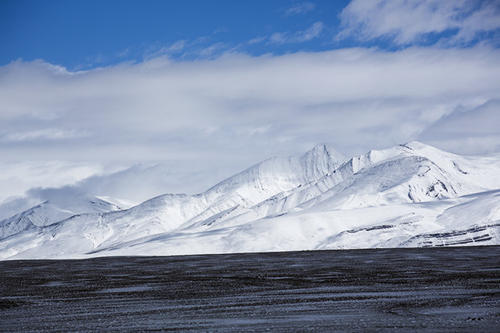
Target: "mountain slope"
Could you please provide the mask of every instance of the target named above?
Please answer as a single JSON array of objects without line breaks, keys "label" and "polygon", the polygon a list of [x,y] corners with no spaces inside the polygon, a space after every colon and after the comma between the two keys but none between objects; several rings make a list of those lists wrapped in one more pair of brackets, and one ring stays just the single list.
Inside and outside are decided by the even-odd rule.
[{"label": "mountain slope", "polygon": [[440,246],[463,244],[499,244],[500,221],[500,157],[465,157],[445,152],[418,142],[413,142],[384,150],[374,151],[347,160],[330,147],[321,144],[301,156],[285,158],[273,158],[257,164],[197,195],[168,194],[157,197],[129,209],[114,211],[109,206],[100,210],[95,207],[88,209],[86,214],[50,210],[51,223],[40,222],[48,205],[32,208],[33,213],[23,213],[0,223],[0,258],[81,257],[104,255],[159,255],[201,253],[210,253],[402,246]]},{"label": "mountain slope", "polygon": [[72,196],[70,200],[47,200],[33,207],[0,222],[0,239],[5,238],[23,231],[31,229],[42,229],[78,214],[101,213],[119,210],[120,208],[113,204],[96,197],[80,196]]},{"label": "mountain slope", "polygon": [[[185,223],[194,223],[229,209],[248,207],[284,190],[289,190],[305,182],[313,181],[324,173],[336,168],[345,158],[332,148],[325,145],[318,145],[302,156],[283,158],[273,158],[255,165],[221,182],[202,194],[191,196],[180,194],[168,194],[156,197],[130,209],[119,211],[110,210],[78,209],[71,211],[71,207],[77,206],[82,199],[78,197],[63,198],[69,209],[63,210],[48,202],[0,222],[0,239],[28,229],[33,225],[38,227],[56,224],[67,225],[69,229],[73,229],[93,244],[104,234],[109,235],[104,242],[108,245],[144,236],[170,231]],[[94,228],[102,231],[90,232],[82,232],[77,224],[86,230]],[[32,221],[46,221],[43,225]],[[95,202],[104,202],[97,198]],[[66,228],[61,226],[59,230]]]}]

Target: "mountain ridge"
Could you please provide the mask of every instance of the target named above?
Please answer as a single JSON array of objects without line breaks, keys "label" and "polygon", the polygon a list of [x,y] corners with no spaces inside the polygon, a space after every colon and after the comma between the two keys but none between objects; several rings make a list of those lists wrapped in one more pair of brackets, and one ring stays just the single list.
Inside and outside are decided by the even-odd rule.
[{"label": "mountain ridge", "polygon": [[[11,218],[0,221],[0,258],[69,257],[83,257],[105,255],[218,253],[222,252],[330,248],[382,247],[387,245],[420,246],[434,245],[431,235],[452,233],[458,230],[478,230],[489,235],[476,238],[483,244],[497,244],[500,240],[495,212],[500,212],[500,203],[496,205],[497,194],[494,190],[500,189],[500,160],[496,156],[484,157],[459,156],[415,141],[382,150],[374,150],[348,159],[328,145],[322,144],[299,156],[271,158],[256,164],[198,194],[163,194],[128,209],[120,209],[109,203],[107,209],[94,209],[30,228],[22,227],[24,220]],[[449,213],[470,202],[479,222],[465,221],[459,215]],[[464,233],[458,231],[456,243],[462,245]],[[449,221],[453,216],[457,221],[455,225]]]}]

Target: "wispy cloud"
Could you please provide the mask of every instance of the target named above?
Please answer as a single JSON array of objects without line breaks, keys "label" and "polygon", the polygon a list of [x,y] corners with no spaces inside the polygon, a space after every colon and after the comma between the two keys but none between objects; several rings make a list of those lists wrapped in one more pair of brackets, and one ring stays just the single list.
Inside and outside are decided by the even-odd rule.
[{"label": "wispy cloud", "polygon": [[165,49],[166,52],[179,52],[183,50],[185,48],[186,42],[185,40],[178,40],[170,45],[166,48]]},{"label": "wispy cloud", "polygon": [[71,129],[67,130],[63,129],[51,128],[45,128],[47,129],[42,129],[30,131],[25,131],[8,133],[0,136],[0,141],[9,142],[25,142],[29,141],[52,140],[65,140],[77,138],[83,138],[89,136],[89,133],[86,131],[82,131]]},{"label": "wispy cloud", "polygon": [[226,49],[226,45],[221,42],[217,42],[215,43],[203,48],[195,53],[199,54],[202,57],[206,58],[211,57],[217,54],[223,50]]},{"label": "wispy cloud", "polygon": [[376,0],[372,1],[354,0],[340,13],[341,25],[341,31],[336,37],[340,39],[350,37],[362,40],[369,40],[383,37],[390,38],[397,44],[404,45],[422,41],[428,34],[448,32],[452,37],[446,36],[448,43],[461,43],[473,41],[480,33],[500,30],[500,7],[497,0],[488,0],[484,1],[472,0],[445,1],[439,0]]},{"label": "wispy cloud", "polygon": [[324,24],[321,22],[315,22],[312,26],[307,29],[303,31],[299,31],[294,37],[295,41],[302,42],[309,41],[320,36],[324,28]]},{"label": "wispy cloud", "polygon": [[144,53],[144,59],[150,59],[162,56],[172,56],[180,53],[184,51],[188,45],[188,42],[185,40],[179,40],[172,43],[165,45],[152,45],[148,47]]},{"label": "wispy cloud", "polygon": [[274,43],[280,44],[285,43],[290,40],[287,33],[279,32],[275,32],[277,33],[273,33],[269,38],[269,42]]},{"label": "wispy cloud", "polygon": [[256,37],[251,39],[246,43],[250,45],[261,43],[263,42],[268,38],[264,36],[260,36],[262,37]]},{"label": "wispy cloud", "polygon": [[324,28],[324,24],[321,22],[316,22],[308,28],[304,30],[298,31],[292,33],[288,32],[277,32],[272,34],[269,38],[269,42],[277,44],[292,43],[297,43],[306,42],[316,38],[320,36]]},{"label": "wispy cloud", "polygon": [[160,43],[155,43],[149,46],[143,53],[143,60],[150,60],[155,58],[164,57],[171,59],[200,59],[204,58],[209,59],[218,56],[224,52],[229,51],[235,48],[239,48],[242,44],[236,44],[220,42],[212,36],[220,32],[222,30],[217,30],[212,35],[202,36],[189,40],[180,40],[164,45]]},{"label": "wispy cloud", "polygon": [[285,15],[290,16],[308,13],[308,12],[313,11],[316,7],[314,3],[310,2],[300,2],[302,3],[297,3],[290,7],[285,10]]}]

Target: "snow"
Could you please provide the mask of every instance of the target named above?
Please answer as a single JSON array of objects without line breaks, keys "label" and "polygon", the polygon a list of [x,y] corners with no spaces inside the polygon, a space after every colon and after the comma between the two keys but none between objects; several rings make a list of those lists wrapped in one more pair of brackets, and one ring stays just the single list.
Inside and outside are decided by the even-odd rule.
[{"label": "snow", "polygon": [[253,166],[217,184],[205,192],[196,195],[164,194],[127,209],[120,209],[117,205],[121,200],[105,197],[83,197],[77,195],[40,203],[0,222],[0,259],[37,258],[80,258],[96,256],[133,255],[160,255],[356,248],[500,244],[500,156],[461,156],[442,151],[416,141],[383,150],[373,150],[365,154],[347,159],[328,145],[321,144],[300,156],[269,159]]}]

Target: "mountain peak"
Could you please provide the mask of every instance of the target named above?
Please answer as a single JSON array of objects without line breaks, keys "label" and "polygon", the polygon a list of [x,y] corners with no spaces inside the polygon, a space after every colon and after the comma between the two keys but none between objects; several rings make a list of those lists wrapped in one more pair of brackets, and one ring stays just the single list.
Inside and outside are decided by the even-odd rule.
[{"label": "mountain peak", "polygon": [[337,151],[332,145],[325,143],[321,143],[316,145],[310,150],[303,155],[303,157],[309,156],[313,156],[317,157],[321,155],[325,155],[326,156],[333,161],[340,163],[345,162],[346,158],[343,154]]},{"label": "mountain peak", "polygon": [[414,140],[415,141],[410,141],[403,144],[400,144],[400,146],[411,150],[419,150],[429,148],[434,148],[434,149],[436,148],[418,141]]},{"label": "mountain peak", "polygon": [[451,160],[459,158],[459,156],[453,153],[442,150],[431,145],[426,144],[418,141],[412,141],[407,143],[399,145],[400,150],[401,150],[405,153],[409,153],[409,154],[422,156],[430,159],[436,162],[440,160],[447,159]]}]

